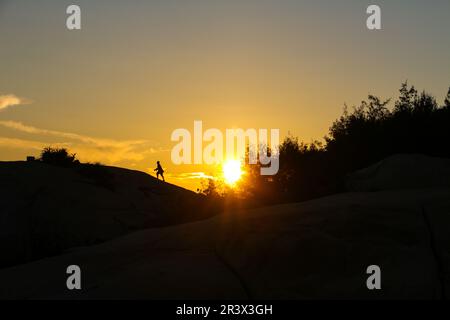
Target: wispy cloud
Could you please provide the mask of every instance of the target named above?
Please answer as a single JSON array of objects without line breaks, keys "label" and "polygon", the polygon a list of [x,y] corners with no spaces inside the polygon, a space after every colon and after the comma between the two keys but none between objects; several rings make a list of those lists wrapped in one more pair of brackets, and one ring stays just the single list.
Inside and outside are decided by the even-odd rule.
[{"label": "wispy cloud", "polygon": [[13,148],[21,149],[25,149],[30,150],[28,149],[37,150],[41,150],[44,144],[43,142],[28,140],[21,139],[11,138],[0,137],[0,147]]},{"label": "wispy cloud", "polygon": [[27,99],[21,98],[13,94],[8,94],[6,95],[0,95],[0,111],[12,106],[18,105],[22,105],[31,103],[31,101]]},{"label": "wispy cloud", "polygon": [[108,164],[114,164],[123,161],[141,161],[147,156],[154,153],[166,151],[162,149],[156,148],[152,142],[147,140],[118,140],[97,138],[79,134],[39,128],[14,121],[0,121],[0,125],[6,128],[33,135],[44,136],[58,138],[58,142],[53,143],[37,142],[32,143],[27,140],[14,139],[4,140],[8,138],[3,138],[3,144],[7,142],[11,143],[9,147],[39,146],[41,148],[46,145],[51,145],[57,147],[68,147],[72,152],[76,152],[79,159],[83,161],[97,161],[104,162]]},{"label": "wispy cloud", "polygon": [[120,141],[108,139],[94,138],[89,136],[59,131],[45,129],[39,128],[32,126],[26,125],[20,122],[14,121],[0,121],[0,125],[4,127],[31,134],[52,136],[80,141],[81,142],[101,146],[107,146],[112,145],[116,146],[132,144],[141,144],[147,142],[147,140],[130,140]]},{"label": "wispy cloud", "polygon": [[184,173],[169,175],[177,179],[183,180],[198,179],[216,179],[214,176],[208,175],[203,172],[187,172],[189,173]]}]

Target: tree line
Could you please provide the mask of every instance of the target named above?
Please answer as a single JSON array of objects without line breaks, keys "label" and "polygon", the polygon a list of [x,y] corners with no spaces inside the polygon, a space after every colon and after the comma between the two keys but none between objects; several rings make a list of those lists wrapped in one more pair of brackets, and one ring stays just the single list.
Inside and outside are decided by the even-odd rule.
[{"label": "tree line", "polygon": [[[265,204],[293,201],[301,201],[344,191],[344,182],[347,174],[375,163],[393,154],[422,154],[439,157],[450,158],[450,87],[447,93],[443,105],[439,105],[432,95],[424,91],[420,93],[406,82],[401,85],[398,98],[393,102],[371,95],[358,106],[351,108],[345,107],[342,115],[332,123],[323,141],[305,142],[296,137],[287,136],[279,147],[280,167],[278,174],[274,176],[261,176],[257,165],[246,165],[245,169],[247,178],[243,179],[238,187],[243,196],[258,203]],[[206,193],[217,195],[216,186],[211,181],[207,184]]]}]

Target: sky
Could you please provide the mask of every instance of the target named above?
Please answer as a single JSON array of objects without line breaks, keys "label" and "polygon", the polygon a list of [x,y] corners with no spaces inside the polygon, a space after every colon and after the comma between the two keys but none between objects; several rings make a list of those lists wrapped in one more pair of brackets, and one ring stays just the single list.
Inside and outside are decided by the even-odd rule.
[{"label": "sky", "polygon": [[[193,121],[202,120],[204,128],[250,128],[279,128],[282,137],[289,133],[307,142],[325,137],[330,125],[342,112],[344,103],[355,105],[372,93],[387,98],[396,98],[401,83],[406,80],[420,89],[425,89],[442,102],[450,83],[450,0],[395,0],[391,1],[371,0],[163,0],[159,1],[73,0],[0,0],[0,161],[23,160],[28,155],[38,155],[43,146],[66,146],[82,160],[130,168],[151,173],[158,159],[165,168],[168,181],[194,190],[200,186],[200,178],[214,173],[214,168],[201,165],[174,165],[169,154],[175,143],[170,140],[171,132],[179,127],[193,130]],[[371,31],[366,28],[366,9],[371,3],[381,6],[382,30]],[[80,5],[82,29],[69,31],[66,27],[66,8],[72,4]]]}]

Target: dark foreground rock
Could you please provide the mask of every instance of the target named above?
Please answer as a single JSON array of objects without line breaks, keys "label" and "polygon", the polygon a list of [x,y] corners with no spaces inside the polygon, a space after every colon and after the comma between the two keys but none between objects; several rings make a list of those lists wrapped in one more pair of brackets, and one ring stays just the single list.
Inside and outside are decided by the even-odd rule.
[{"label": "dark foreground rock", "polygon": [[[310,201],[248,210],[233,209],[221,215],[199,222],[143,230],[100,244],[75,248],[61,255],[13,267],[0,269],[0,299],[48,299],[52,298],[75,299],[135,298],[146,299],[330,299],[448,299],[450,295],[450,194],[448,160],[401,155],[392,157],[349,177],[350,192]],[[54,209],[45,221],[45,210],[38,210],[41,231],[57,225],[55,233],[66,241],[114,231],[115,217],[121,221],[117,226],[130,225],[160,214],[191,216],[198,214],[198,206],[175,201],[176,196],[160,194],[161,189],[152,189],[152,184],[146,185],[148,196],[142,197],[143,176],[118,171],[113,194],[102,195],[110,191],[90,189],[84,185],[78,189],[61,188],[54,172],[49,175],[45,191],[39,194],[12,192],[10,187],[2,189],[7,198],[5,209],[11,214],[2,216],[12,229],[2,227],[3,232],[19,229],[19,233],[10,232],[10,242],[1,244],[8,254],[16,254],[22,243],[14,238],[32,243],[27,230],[16,226],[28,226],[30,215],[13,213],[22,212],[15,207],[19,203],[25,212],[35,212],[30,208],[52,208],[52,198],[59,207],[64,200],[73,205],[69,215],[80,214],[82,218],[59,221]],[[68,265],[79,265],[82,272],[82,290],[70,291],[66,286]],[[368,290],[366,269],[370,264],[381,267],[381,290]],[[40,190],[23,183],[20,190]],[[79,204],[80,194],[87,202]],[[102,183],[102,188],[108,190],[109,184]],[[79,176],[74,176],[72,181],[78,181]],[[58,193],[58,199],[50,197]]]},{"label": "dark foreground rock", "polygon": [[[63,168],[36,162],[0,162],[0,268],[48,256],[59,254],[70,247],[91,245],[123,235],[140,229],[185,222],[202,218],[215,213],[204,210],[204,198],[190,191],[160,181],[142,172],[113,167],[81,164],[72,168]],[[198,208],[193,214],[187,215],[190,208]]]},{"label": "dark foreground rock", "polygon": [[368,167],[350,174],[346,182],[348,191],[377,191],[382,190],[428,188],[443,187],[450,188],[450,159],[439,158],[431,157],[419,154],[398,154],[389,157]]},{"label": "dark foreground rock", "polygon": [[[68,298],[144,298],[153,299],[222,298],[253,299],[354,298],[387,299],[422,298],[447,298],[450,291],[449,271],[450,267],[450,189],[391,190],[368,193],[347,193],[298,204],[290,204],[225,214],[205,221],[164,228],[145,230],[105,243],[87,248],[80,248],[61,256],[46,259],[0,271],[0,298]],[[66,289],[66,267],[72,264],[80,265],[82,272],[82,290],[74,292]],[[369,291],[366,286],[366,267],[374,264],[380,266],[382,290]]]}]

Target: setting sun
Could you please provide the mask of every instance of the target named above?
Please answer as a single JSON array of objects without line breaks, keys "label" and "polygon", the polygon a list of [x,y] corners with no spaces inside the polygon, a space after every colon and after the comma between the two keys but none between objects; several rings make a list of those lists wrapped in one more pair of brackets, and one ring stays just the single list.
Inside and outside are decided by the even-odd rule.
[{"label": "setting sun", "polygon": [[227,184],[232,185],[236,183],[241,177],[242,176],[241,163],[239,160],[226,160],[228,161],[224,162],[222,168],[225,181]]}]

